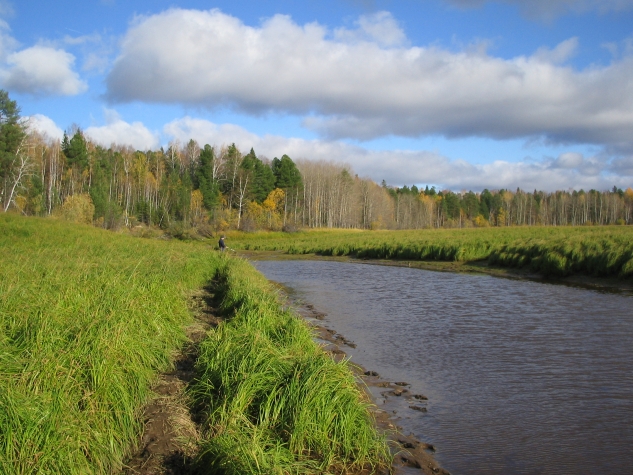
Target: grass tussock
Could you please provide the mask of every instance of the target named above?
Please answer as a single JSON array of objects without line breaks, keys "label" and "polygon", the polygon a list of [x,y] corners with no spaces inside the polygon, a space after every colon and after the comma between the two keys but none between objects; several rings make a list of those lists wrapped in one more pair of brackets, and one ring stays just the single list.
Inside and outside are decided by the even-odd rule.
[{"label": "grass tussock", "polygon": [[[185,340],[185,328],[191,321],[186,295],[219,278],[224,311],[233,317],[208,334],[197,365],[200,376],[190,395],[206,416],[198,469],[202,473],[244,474],[341,473],[361,467],[387,465],[390,455],[384,440],[377,433],[364,396],[346,364],[333,362],[314,342],[306,324],[283,310],[264,278],[247,263],[189,243],[146,240],[52,220],[0,215],[0,452],[0,474],[115,474],[138,440],[142,427],[142,407],[152,397],[151,388],[160,372],[170,368],[172,357]],[[190,427],[188,440],[196,444],[195,429]]]},{"label": "grass tussock", "polygon": [[377,433],[366,396],[359,388],[346,362],[337,363],[314,343],[312,333],[305,323],[280,307],[280,303],[265,280],[247,263],[234,260],[232,264],[221,268],[218,274],[224,289],[223,309],[232,313],[232,317],[224,323],[203,343],[198,364],[200,377],[194,389],[194,397],[200,406],[207,407],[205,427],[208,439],[203,445],[202,464],[214,473],[237,474],[345,473],[367,467],[386,466],[391,459],[384,438]]},{"label": "grass tussock", "polygon": [[120,236],[90,227],[74,226],[49,220],[3,215],[0,219],[0,392],[0,473],[11,474],[50,473],[78,474],[111,473],[120,467],[123,459],[135,444],[143,424],[139,417],[141,405],[151,396],[150,387],[158,372],[167,368],[172,354],[185,339],[183,326],[190,320],[185,297],[187,292],[200,287],[209,280],[217,264],[213,254],[185,244],[143,240]]},{"label": "grass tussock", "polygon": [[290,254],[317,254],[329,256],[351,256],[360,258],[432,261],[472,261],[487,260],[491,265],[509,267],[526,267],[545,276],[565,276],[578,273],[602,277],[611,276],[630,279],[633,275],[633,226],[597,226],[593,227],[522,227],[413,230],[399,231],[309,231],[291,234],[275,233],[257,233],[232,236],[232,246],[246,250],[270,250],[284,251]]},{"label": "grass tussock", "polygon": [[596,276],[616,276],[622,278],[633,278],[633,242],[630,235],[612,233],[587,239],[580,236],[575,236],[547,241],[536,239],[519,240],[511,244],[503,246],[490,255],[490,264],[511,267],[529,267],[534,271],[542,274],[562,277],[576,273],[583,273]]}]

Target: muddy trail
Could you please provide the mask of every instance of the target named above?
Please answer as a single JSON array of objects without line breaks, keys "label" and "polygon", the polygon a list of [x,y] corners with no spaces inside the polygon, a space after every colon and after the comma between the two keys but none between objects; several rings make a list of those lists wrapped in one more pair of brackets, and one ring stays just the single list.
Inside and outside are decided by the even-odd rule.
[{"label": "muddy trail", "polygon": [[208,330],[218,325],[222,319],[216,315],[213,287],[208,286],[191,295],[189,301],[189,307],[195,321],[186,329],[188,341],[175,357],[174,369],[160,376],[153,390],[157,396],[143,409],[144,431],[136,452],[127,462],[121,475],[197,475],[199,472],[194,463],[197,454],[199,437],[198,415],[193,412],[185,390],[195,377],[195,363],[197,359],[199,345],[205,337]]},{"label": "muddy trail", "polygon": [[[126,463],[120,475],[203,475],[195,462],[199,447],[200,433],[199,425],[200,415],[194,412],[185,390],[195,377],[195,367],[200,345],[209,330],[217,326],[224,319],[218,315],[213,283],[190,296],[189,305],[194,321],[186,330],[188,341],[174,359],[174,369],[161,375],[153,389],[156,397],[147,404],[143,411],[144,429],[136,451]],[[434,447],[400,432],[386,411],[374,407],[373,411],[378,428],[388,434],[394,456],[394,462],[388,474],[395,475],[423,474],[428,475],[448,475],[447,471],[439,467],[432,455]],[[408,393],[406,382],[389,382],[374,372],[355,365],[350,365],[358,379],[363,381],[367,388],[384,388],[384,395],[400,398]],[[355,345],[341,335],[317,324],[311,324],[324,350],[337,360],[346,358],[344,347]],[[308,303],[288,301],[301,317],[307,320],[320,320],[325,316]],[[421,395],[410,395],[422,403],[426,398]],[[416,410],[424,411],[423,405],[415,404]],[[357,475],[370,475],[365,472]]]}]

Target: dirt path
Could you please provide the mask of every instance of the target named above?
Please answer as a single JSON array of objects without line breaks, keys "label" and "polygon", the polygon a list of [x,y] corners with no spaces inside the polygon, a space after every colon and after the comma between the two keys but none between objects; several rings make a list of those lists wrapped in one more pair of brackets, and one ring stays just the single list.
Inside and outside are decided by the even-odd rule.
[{"label": "dirt path", "polygon": [[[185,390],[195,375],[195,366],[199,345],[208,330],[218,325],[222,319],[216,316],[212,284],[191,295],[189,303],[195,322],[185,330],[189,341],[175,357],[174,370],[161,375],[153,389],[157,396],[144,409],[144,430],[138,449],[126,463],[120,475],[200,475],[193,462],[196,456],[200,437],[196,414],[192,414]],[[400,433],[386,411],[376,408],[375,415],[379,429],[387,431],[393,444],[395,455],[392,475],[424,474],[429,475],[449,473],[438,466],[432,455],[434,448],[412,437]],[[317,325],[316,329],[321,340],[328,342],[323,348],[337,360],[345,357],[344,347],[354,345],[341,335]],[[407,391],[400,383],[387,381],[359,366],[352,366],[358,377],[363,379],[367,386],[383,388],[397,396]],[[322,315],[310,304],[299,305],[292,303],[302,317],[321,319]]]},{"label": "dirt path", "polygon": [[214,316],[214,305],[212,287],[207,287],[191,295],[189,302],[191,311],[195,320],[186,330],[189,341],[175,358],[174,370],[161,375],[153,390],[158,396],[144,408],[145,429],[137,451],[126,464],[121,475],[196,475],[197,471],[191,461],[196,457],[199,435],[195,414],[191,413],[185,390],[194,376],[194,367],[198,354],[198,347],[209,329],[219,324],[220,318]]}]

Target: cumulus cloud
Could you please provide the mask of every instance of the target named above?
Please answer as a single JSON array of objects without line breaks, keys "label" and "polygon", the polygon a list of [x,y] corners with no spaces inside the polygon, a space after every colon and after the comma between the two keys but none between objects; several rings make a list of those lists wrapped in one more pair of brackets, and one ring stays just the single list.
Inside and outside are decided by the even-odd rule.
[{"label": "cumulus cloud", "polygon": [[75,95],[85,91],[87,86],[72,69],[75,59],[73,55],[63,50],[50,47],[38,45],[9,54],[6,58],[6,65],[0,72],[0,81],[3,87],[17,92],[38,95]]},{"label": "cumulus cloud", "polygon": [[62,139],[63,135],[63,131],[56,124],[51,118],[41,114],[36,114],[28,117],[26,122],[28,127],[31,131],[35,131],[43,135],[53,139]]},{"label": "cumulus cloud", "polygon": [[191,137],[201,144],[226,145],[228,140],[235,143],[243,153],[253,147],[258,155],[271,158],[286,153],[293,159],[324,160],[348,163],[359,176],[368,177],[377,182],[384,180],[393,185],[436,184],[452,190],[513,189],[519,187],[526,190],[537,189],[551,191],[565,189],[609,189],[614,185],[621,187],[629,187],[633,176],[633,160],[610,161],[603,157],[587,157],[574,152],[566,152],[555,158],[547,158],[539,161],[527,160],[516,163],[500,161],[482,165],[471,164],[459,159],[452,159],[435,152],[406,150],[376,151],[336,141],[298,139],[269,135],[260,136],[236,125],[226,124],[219,125],[205,120],[187,117],[170,122],[163,128],[164,134],[185,144]]},{"label": "cumulus cloud", "polygon": [[469,8],[478,7],[488,2],[504,3],[516,5],[526,14],[530,17],[548,20],[565,13],[583,13],[591,11],[597,11],[601,13],[614,12],[633,9],[633,0],[528,0],[446,0],[447,2],[457,6]]},{"label": "cumulus cloud", "polygon": [[523,137],[542,137],[554,142],[618,144],[632,149],[633,102],[633,57],[629,56],[605,66],[578,71],[564,64],[577,48],[577,39],[571,38],[551,50],[540,49],[532,55],[506,59],[498,58],[481,51],[452,52],[436,47],[405,46],[403,36],[391,14],[384,12],[358,20],[357,30],[331,32],[317,23],[298,25],[287,16],[277,15],[265,21],[258,27],[247,26],[238,19],[216,10],[204,11],[173,9],[156,15],[139,18],[126,34],[118,57],[107,79],[108,96],[111,101],[138,101],[188,104],[212,108],[226,105],[257,114],[269,111],[310,115],[303,124],[329,138],[351,137],[365,139],[388,135],[417,137],[432,134],[454,137],[476,136],[500,139]]},{"label": "cumulus cloud", "polygon": [[152,132],[140,122],[127,123],[114,110],[105,110],[106,121],[106,125],[102,126],[92,126],[85,129],[84,134],[95,142],[105,147],[109,147],[113,144],[130,146],[138,150],[147,150],[157,148],[159,144],[159,139],[158,134]]}]

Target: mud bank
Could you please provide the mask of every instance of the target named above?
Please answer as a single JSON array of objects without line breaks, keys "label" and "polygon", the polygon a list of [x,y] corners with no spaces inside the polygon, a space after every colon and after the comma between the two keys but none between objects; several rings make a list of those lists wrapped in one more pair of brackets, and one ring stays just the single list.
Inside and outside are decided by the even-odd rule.
[{"label": "mud bank", "polygon": [[[394,454],[394,463],[392,467],[392,474],[397,475],[422,474],[429,475],[437,474],[444,475],[449,475],[449,471],[442,469],[432,455],[436,451],[434,446],[418,439],[412,435],[407,435],[401,432],[401,428],[397,425],[392,416],[400,410],[403,402],[408,406],[408,410],[425,413],[427,397],[421,394],[413,394],[409,391],[407,382],[390,380],[382,375],[356,364],[350,365],[360,383],[366,387],[368,395],[375,404],[377,397],[383,401],[380,407],[376,405],[373,411],[378,427],[387,434]],[[317,334],[317,338],[325,351],[331,354],[337,361],[348,357],[344,347],[356,348],[356,344],[333,330],[320,325],[318,321],[323,320],[326,316],[311,304],[293,298],[280,286],[281,290],[288,300],[288,304],[313,327]]]}]

